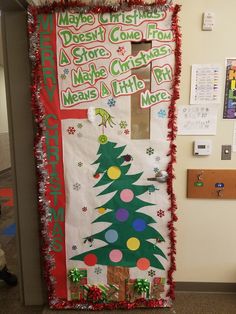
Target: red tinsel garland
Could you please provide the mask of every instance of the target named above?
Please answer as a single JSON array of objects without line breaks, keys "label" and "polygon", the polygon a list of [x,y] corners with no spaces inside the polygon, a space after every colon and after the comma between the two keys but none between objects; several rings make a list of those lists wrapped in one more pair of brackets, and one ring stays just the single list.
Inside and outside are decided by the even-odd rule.
[{"label": "red tinsel garland", "polygon": [[176,212],[177,208],[176,199],[175,195],[173,191],[173,179],[175,178],[173,166],[176,161],[176,146],[174,143],[176,136],[177,131],[176,118],[176,102],[179,98],[179,89],[181,69],[181,36],[180,29],[178,23],[178,14],[180,10],[181,6],[177,4],[174,8],[172,18],[172,28],[174,35],[176,45],[175,52],[175,67],[173,85],[173,93],[171,101],[169,108],[168,116],[169,120],[168,125],[168,129],[170,130],[168,134],[168,138],[170,141],[170,151],[169,153],[170,159],[169,163],[167,167],[168,176],[167,187],[167,191],[169,195],[171,203],[169,210],[171,213],[171,220],[168,224],[170,243],[171,243],[169,255],[170,257],[170,267],[168,273],[168,278],[169,290],[167,294],[173,300],[175,296],[174,292],[175,284],[173,280],[173,273],[176,269],[175,255],[176,253],[176,236],[175,231],[174,224],[177,220]]},{"label": "red tinsel garland", "polygon": [[143,298],[140,298],[131,303],[127,301],[116,302],[106,303],[99,303],[95,304],[84,299],[79,301],[79,305],[78,306],[78,301],[74,301],[60,300],[53,306],[53,309],[65,309],[75,308],[79,309],[100,310],[104,310],[127,309],[129,310],[139,308],[141,307],[146,308],[156,308],[165,307],[165,300],[161,299],[157,300],[147,300]]},{"label": "red tinsel garland", "polygon": [[122,6],[126,4],[125,10],[130,10],[129,6],[139,6],[152,7],[168,5],[169,2],[171,4],[172,0],[155,0],[155,2],[148,4],[150,3],[145,3],[145,0],[121,0],[111,5],[102,5],[104,6],[96,5],[91,5],[83,2],[79,0],[62,0],[59,2],[51,2],[53,3],[37,6],[32,6],[32,7],[37,13],[38,14],[43,14],[52,13],[56,11],[63,11],[69,8],[73,9],[74,7],[78,8],[89,7],[89,12],[96,13],[104,13],[113,12],[119,10]]},{"label": "red tinsel garland", "polygon": [[[170,242],[171,244],[169,253],[171,264],[168,274],[169,291],[167,295],[174,300],[174,284],[172,276],[176,268],[175,261],[176,245],[174,223],[178,219],[175,213],[177,208],[175,196],[173,192],[173,181],[174,177],[173,164],[176,160],[176,147],[174,143],[177,130],[176,123],[175,104],[179,97],[179,89],[181,66],[181,36],[178,24],[178,13],[180,10],[180,5],[176,5],[169,10],[173,11],[172,22],[172,29],[174,33],[176,42],[175,55],[176,59],[173,86],[173,93],[168,114],[168,130],[169,128],[168,138],[170,141],[170,153],[169,151],[170,160],[167,169],[168,174],[167,189],[171,203],[169,210],[171,213],[171,220],[168,224]],[[47,283],[50,308],[57,309],[63,309],[70,308],[95,310],[134,309],[140,307],[146,307],[150,308],[165,307],[167,302],[163,299],[155,300],[138,299],[131,303],[127,301],[95,304],[84,299],[77,301],[60,300],[55,295],[55,280],[52,275],[53,263],[53,258],[50,254],[50,237],[47,231],[46,204],[44,204],[45,188],[44,191],[39,193],[39,210],[41,221],[42,254],[44,257],[44,272]],[[37,39],[37,46],[32,57],[32,73],[33,75],[31,88],[32,96],[31,102],[35,118],[38,128],[35,140],[35,156],[37,161],[38,189],[40,192],[44,183],[44,188],[48,183],[48,177],[46,173],[46,157],[44,127],[44,112],[39,103],[39,98],[37,96],[38,90],[41,85],[40,67],[41,69],[39,46],[39,42]],[[28,29],[30,40],[34,36],[39,37],[37,29],[38,24],[37,19],[38,14],[45,14],[76,7],[81,8],[88,5],[78,1],[62,1],[40,6],[29,6],[28,11],[29,20]],[[120,6],[97,6],[89,7],[88,12],[98,13],[118,11]],[[147,4],[142,0],[126,0],[127,4],[131,5],[140,5],[149,6],[164,5],[168,3],[168,0],[156,0],[154,4]],[[41,154],[39,147],[43,148]]]}]

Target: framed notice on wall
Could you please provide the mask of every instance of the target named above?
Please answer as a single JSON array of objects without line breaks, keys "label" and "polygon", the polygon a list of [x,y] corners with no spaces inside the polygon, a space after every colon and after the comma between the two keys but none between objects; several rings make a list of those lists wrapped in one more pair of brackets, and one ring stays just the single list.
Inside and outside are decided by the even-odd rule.
[{"label": "framed notice on wall", "polygon": [[99,310],[120,308],[131,309],[137,307],[166,307],[171,305],[174,294],[174,286],[172,274],[175,269],[175,241],[174,226],[176,205],[172,184],[176,148],[174,142],[176,134],[175,103],[178,98],[180,67],[180,35],[178,25],[179,5],[170,5],[164,0],[145,6],[141,1],[110,6],[86,6],[79,2],[61,3],[37,7],[31,6],[28,11],[30,54],[33,66],[32,103],[38,128],[35,149],[38,170],[39,206],[44,264],[50,306],[55,309],[66,308]]}]

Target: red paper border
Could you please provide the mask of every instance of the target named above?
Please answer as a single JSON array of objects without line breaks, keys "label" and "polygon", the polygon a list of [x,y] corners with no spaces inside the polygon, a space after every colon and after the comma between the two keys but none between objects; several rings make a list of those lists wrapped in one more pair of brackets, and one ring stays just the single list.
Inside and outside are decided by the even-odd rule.
[{"label": "red paper border", "polygon": [[[57,215],[60,208],[64,208],[63,216],[54,217],[50,212],[47,214],[51,214],[51,218],[47,225],[47,234],[50,240],[49,246],[53,241],[57,241],[60,239],[61,250],[59,251],[53,249],[54,244],[48,253],[52,256],[57,267],[51,269],[51,275],[57,279],[57,283],[54,287],[54,293],[60,298],[66,298],[67,294],[66,281],[66,266],[64,262],[66,257],[65,248],[65,202],[64,177],[63,160],[61,123],[60,110],[59,106],[55,106],[55,104],[59,104],[59,91],[57,81],[57,65],[56,55],[54,55],[51,60],[54,60],[53,64],[48,60],[44,61],[44,64],[40,64],[41,70],[50,69],[46,71],[50,74],[54,71],[54,75],[56,80],[56,84],[53,84],[50,77],[47,84],[49,88],[54,88],[53,95],[51,99],[47,93],[42,76],[40,84],[40,99],[44,105],[44,117],[42,117],[45,129],[41,131],[45,137],[45,141],[43,146],[45,150],[44,153],[47,154],[48,159],[45,168],[48,174],[48,179],[45,188],[45,197]],[[55,15],[52,15],[52,25],[45,23],[45,25],[39,23],[39,40],[45,48],[52,47],[52,51],[56,51],[56,38]],[[51,146],[52,154],[51,159],[48,155],[47,149],[50,147],[47,143],[47,133],[48,135]],[[61,185],[61,191],[55,191],[61,194],[54,194],[55,181]],[[59,161],[53,166],[50,165],[50,161],[55,162],[56,147],[58,150],[58,157]],[[43,51],[39,46],[39,58],[42,59]],[[54,233],[58,232],[59,227],[62,237],[60,238]],[[56,132],[58,132],[58,143],[55,139]],[[52,176],[52,172],[57,172],[57,177]],[[37,75],[42,75],[37,70]],[[47,51],[45,56],[48,56]],[[46,124],[46,118],[47,120],[47,127]],[[47,117],[51,117],[48,120]],[[53,190],[51,191],[51,186]]]},{"label": "red paper border", "polygon": [[[42,186],[48,187],[48,169],[45,146],[45,130],[44,117],[52,110],[60,118],[59,108],[49,110],[43,106],[41,102],[44,96],[43,89],[40,98],[39,94],[42,87],[42,82],[40,74],[41,68],[41,61],[39,47],[38,14],[48,14],[68,8],[81,8],[85,6],[82,2],[76,1],[62,1],[38,7],[29,6],[28,11],[28,28],[31,46],[30,53],[32,64],[33,79],[31,88],[32,92],[32,105],[34,112],[35,120],[38,125],[38,129],[35,141],[35,154],[37,162],[39,193],[39,209],[41,220],[42,254],[44,257],[44,268],[48,289],[49,306],[54,309],[71,308],[97,310],[122,308],[120,309],[131,309],[139,307],[149,307],[151,308],[167,306],[165,300],[151,300],[139,299],[132,303],[124,301],[121,302],[96,304],[89,303],[85,300],[79,301],[67,301],[66,296],[64,296],[66,284],[65,271],[64,258],[60,266],[55,270],[55,262],[60,264],[57,254],[52,254],[50,247],[50,239],[52,228],[48,219],[49,200]],[[167,169],[169,175],[167,185],[167,190],[170,199],[171,205],[169,209],[171,213],[171,220],[168,224],[169,232],[169,236],[171,244],[169,253],[170,259],[170,268],[168,272],[168,283],[170,288],[167,294],[171,299],[174,299],[174,290],[173,273],[176,268],[175,261],[176,245],[174,223],[177,219],[176,212],[177,207],[173,187],[174,172],[173,165],[176,160],[176,146],[174,143],[177,131],[176,122],[175,104],[179,97],[179,89],[181,66],[181,36],[178,24],[178,13],[180,10],[180,5],[170,6],[169,10],[173,11],[172,20],[172,30],[174,34],[176,44],[175,51],[175,64],[173,84],[173,94],[169,108],[168,117],[168,127],[169,129],[168,138],[170,142],[170,149],[169,153],[170,159]],[[86,12],[96,13],[117,11],[120,6],[92,6]],[[131,5],[139,5],[146,6],[142,0],[133,1],[129,0],[127,10],[131,10]],[[155,4],[148,5],[148,6],[165,5],[169,0],[157,0]],[[63,164],[60,164],[60,177],[64,182],[63,173]],[[81,118],[86,118],[86,113],[83,109],[81,112]],[[61,135],[60,138],[60,157],[62,157],[62,152]],[[65,193],[61,199],[61,203],[65,202]],[[60,257],[65,256],[65,247]],[[59,277],[59,281],[55,282],[55,275]],[[65,273],[60,277],[60,271]],[[55,45],[55,33],[53,39]],[[61,125],[58,131],[61,132]],[[57,96],[59,105],[58,91]]]}]

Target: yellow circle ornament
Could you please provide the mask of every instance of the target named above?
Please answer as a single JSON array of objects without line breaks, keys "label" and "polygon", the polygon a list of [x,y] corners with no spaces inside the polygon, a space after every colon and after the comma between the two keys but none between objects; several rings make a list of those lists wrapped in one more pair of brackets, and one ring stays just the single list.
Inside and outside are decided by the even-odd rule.
[{"label": "yellow circle ornament", "polygon": [[140,242],[138,238],[132,237],[131,239],[130,237],[127,241],[127,245],[128,249],[133,251],[138,250],[140,246]]},{"label": "yellow circle ornament", "polygon": [[98,209],[98,213],[100,214],[104,214],[106,210],[107,209],[102,207]]},{"label": "yellow circle ornament", "polygon": [[108,177],[113,180],[114,180],[118,179],[121,175],[121,171],[119,167],[115,166],[112,166],[108,169],[107,173]]}]

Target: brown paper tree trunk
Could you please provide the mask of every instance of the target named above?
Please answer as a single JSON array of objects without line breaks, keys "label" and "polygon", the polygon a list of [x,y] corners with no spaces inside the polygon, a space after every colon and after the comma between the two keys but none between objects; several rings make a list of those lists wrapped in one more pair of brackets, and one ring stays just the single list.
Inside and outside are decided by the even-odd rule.
[{"label": "brown paper tree trunk", "polygon": [[119,301],[124,301],[126,298],[125,284],[125,280],[129,278],[129,268],[125,267],[115,266],[108,266],[107,269],[107,278],[108,284],[114,284],[119,286]]}]

